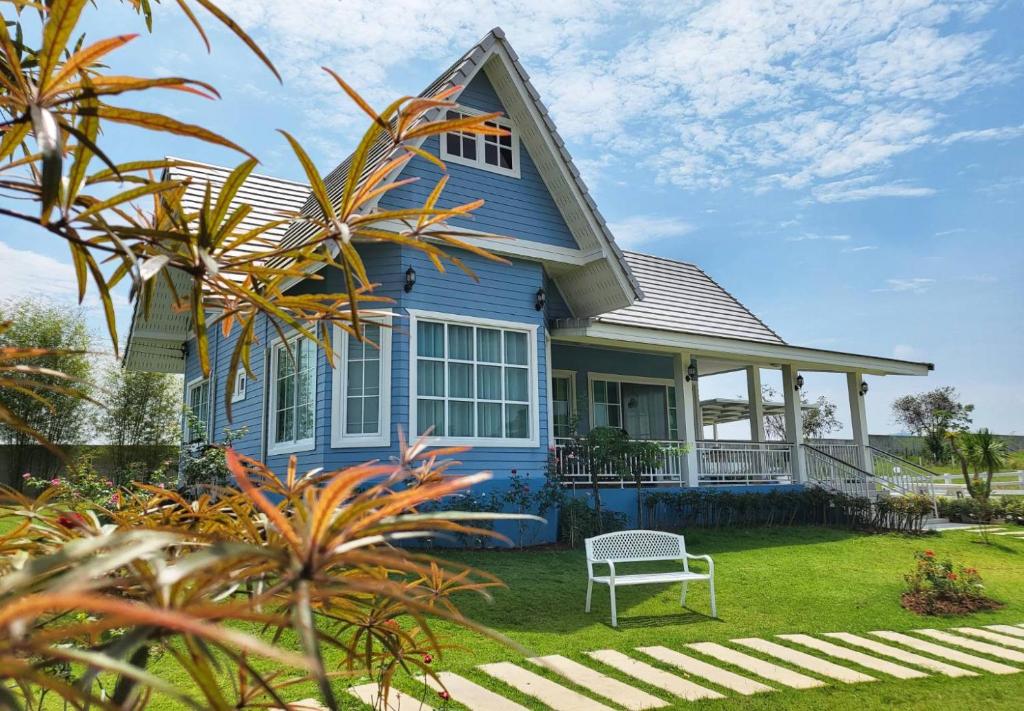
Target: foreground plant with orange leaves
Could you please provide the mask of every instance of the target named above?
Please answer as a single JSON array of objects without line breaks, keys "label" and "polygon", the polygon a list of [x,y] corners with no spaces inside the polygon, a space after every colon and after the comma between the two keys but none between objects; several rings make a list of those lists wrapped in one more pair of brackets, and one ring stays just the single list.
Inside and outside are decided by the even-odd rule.
[{"label": "foreground plant with orange leaves", "polygon": [[[482,572],[398,545],[445,534],[495,535],[472,524],[473,519],[521,518],[514,514],[431,512],[430,504],[482,481],[488,475],[454,476],[445,473],[458,449],[427,450],[423,440],[401,448],[402,455],[396,463],[371,463],[331,472],[297,473],[294,458],[283,476],[228,449],[227,459],[238,486],[211,491],[193,502],[160,487],[139,486],[118,509],[71,512],[47,491],[34,500],[7,489],[0,504],[0,519],[16,519],[15,529],[0,537],[0,707],[39,709],[46,694],[54,693],[79,708],[143,708],[154,691],[197,709],[285,708],[288,687],[314,679],[327,706],[340,709],[336,688],[346,677],[372,675],[386,696],[398,670],[430,675],[432,656],[444,651],[431,629],[431,619],[442,619],[498,637],[462,616],[452,596],[468,591],[485,595],[501,582]],[[194,683],[194,689],[181,689],[145,669],[152,654],[158,651],[172,658]],[[342,650],[343,664],[332,669],[324,662],[324,648]],[[258,671],[255,658],[271,659],[279,665],[277,672]],[[299,642],[288,649],[285,632],[293,630]]]}]

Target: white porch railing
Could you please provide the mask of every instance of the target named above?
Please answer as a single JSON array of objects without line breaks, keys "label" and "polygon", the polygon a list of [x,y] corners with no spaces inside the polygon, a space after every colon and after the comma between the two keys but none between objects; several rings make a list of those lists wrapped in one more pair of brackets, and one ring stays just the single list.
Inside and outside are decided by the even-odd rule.
[{"label": "white porch railing", "polygon": [[827,440],[812,440],[806,442],[816,449],[857,468],[863,468],[860,449],[856,443]]},{"label": "white porch railing", "polygon": [[[697,441],[696,446],[698,481],[700,486],[754,485],[791,483],[793,447],[790,443],[764,442]],[[662,448],[662,456],[657,466],[643,471],[641,477],[644,485],[687,485],[683,463],[686,454],[685,443],[676,441],[656,441]],[[558,438],[556,442],[556,455],[563,481],[571,485],[589,484],[591,480],[585,454],[577,451],[573,440]],[[620,473],[607,467],[596,475],[600,484],[625,487],[633,485],[632,470]]]}]

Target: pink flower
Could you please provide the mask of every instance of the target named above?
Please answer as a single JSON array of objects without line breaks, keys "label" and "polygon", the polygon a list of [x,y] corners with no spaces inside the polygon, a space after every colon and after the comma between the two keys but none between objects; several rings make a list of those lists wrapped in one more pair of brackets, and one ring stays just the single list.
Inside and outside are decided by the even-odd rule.
[{"label": "pink flower", "polygon": [[25,472],[23,475],[23,479],[27,479],[31,477],[31,473],[29,472]]},{"label": "pink flower", "polygon": [[51,479],[50,484],[53,486],[59,486],[61,482],[62,481],[58,478],[55,478]]},{"label": "pink flower", "polygon": [[105,483],[108,486],[113,486],[113,484],[112,480],[107,479]]},{"label": "pink flower", "polygon": [[444,690],[439,690],[438,693],[439,697],[443,700],[446,701],[450,700],[450,693]]},{"label": "pink flower", "polygon": [[432,663],[433,659],[431,654],[428,653],[423,655],[423,662],[428,665]]}]

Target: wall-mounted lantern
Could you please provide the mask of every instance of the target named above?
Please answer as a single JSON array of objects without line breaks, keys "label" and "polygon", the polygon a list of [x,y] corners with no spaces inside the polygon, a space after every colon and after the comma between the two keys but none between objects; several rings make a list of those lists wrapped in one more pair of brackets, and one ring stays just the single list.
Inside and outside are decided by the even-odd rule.
[{"label": "wall-mounted lantern", "polygon": [[543,309],[546,303],[546,294],[543,288],[539,288],[535,295],[535,309],[539,311]]},{"label": "wall-mounted lantern", "polygon": [[406,293],[411,292],[416,282],[416,272],[414,268],[410,266],[405,273],[405,277],[404,290]]},{"label": "wall-mounted lantern", "polygon": [[865,381],[861,381],[859,388],[859,392],[860,396],[864,396],[868,393],[869,389],[869,384]]},{"label": "wall-mounted lantern", "polygon": [[803,388],[805,381],[803,374],[798,374],[795,381],[795,391],[799,391]]},{"label": "wall-mounted lantern", "polygon": [[698,377],[698,368],[695,364],[691,362],[687,368],[685,380],[688,382],[695,381]]}]

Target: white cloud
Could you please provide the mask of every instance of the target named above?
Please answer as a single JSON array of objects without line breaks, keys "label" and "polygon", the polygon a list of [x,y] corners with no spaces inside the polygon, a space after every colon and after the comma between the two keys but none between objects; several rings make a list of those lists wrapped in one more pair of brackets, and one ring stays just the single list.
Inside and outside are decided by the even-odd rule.
[{"label": "white cloud", "polygon": [[939,142],[943,145],[947,145],[962,141],[977,142],[996,140],[1011,140],[1024,136],[1024,124],[1014,126],[996,127],[985,129],[958,131],[947,136]]},{"label": "white cloud", "polygon": [[932,278],[915,277],[911,278],[887,279],[886,282],[887,286],[883,288],[874,289],[875,292],[897,292],[924,293],[931,289],[936,280]]},{"label": "white cloud", "polygon": [[882,197],[927,197],[935,194],[936,190],[930,187],[918,186],[902,181],[895,181],[887,183],[871,183],[877,176],[863,176],[857,178],[827,183],[814,187],[811,192],[817,201],[823,203],[833,203],[857,201]]},{"label": "white cloud", "polygon": [[880,248],[876,245],[864,245],[862,246],[844,248],[842,251],[845,253],[858,253],[868,251],[874,251]]},{"label": "white cloud", "polygon": [[673,238],[681,237],[692,232],[695,228],[691,224],[676,218],[645,215],[636,215],[609,223],[609,228],[619,245],[624,248],[633,249],[648,243]]},{"label": "white cloud", "polygon": [[934,236],[939,237],[947,236],[967,232],[967,228],[958,227],[936,232],[935,231]]},{"label": "white cloud", "polygon": [[77,298],[76,278],[73,266],[37,252],[14,248],[0,240],[0,264],[4,265],[4,278],[0,280],[0,300],[18,298],[26,296],[37,296],[62,301],[71,301]]},{"label": "white cloud", "polygon": [[921,360],[922,358],[919,349],[911,345],[905,344],[898,344],[893,347],[892,354],[894,358],[904,360]]},{"label": "white cloud", "polygon": [[807,233],[800,235],[787,237],[785,241],[793,242],[812,241],[837,241],[844,242],[851,239],[851,235],[845,234],[822,235],[811,233]]}]

